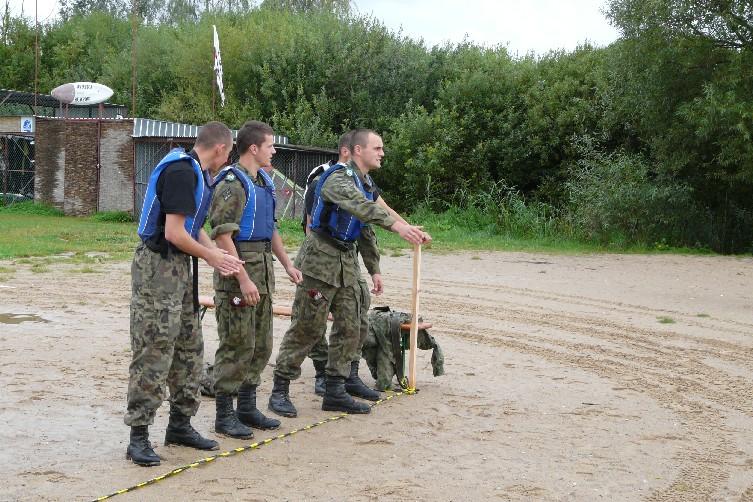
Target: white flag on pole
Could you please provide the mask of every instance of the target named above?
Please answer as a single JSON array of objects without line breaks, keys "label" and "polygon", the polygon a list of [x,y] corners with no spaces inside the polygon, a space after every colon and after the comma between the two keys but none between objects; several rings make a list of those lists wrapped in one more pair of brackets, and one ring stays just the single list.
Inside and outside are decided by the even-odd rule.
[{"label": "white flag on pole", "polygon": [[219,93],[221,101],[221,106],[224,107],[225,99],[223,81],[223,72],[220,49],[218,33],[215,25],[213,25],[214,35],[214,71],[216,75],[216,80]]}]

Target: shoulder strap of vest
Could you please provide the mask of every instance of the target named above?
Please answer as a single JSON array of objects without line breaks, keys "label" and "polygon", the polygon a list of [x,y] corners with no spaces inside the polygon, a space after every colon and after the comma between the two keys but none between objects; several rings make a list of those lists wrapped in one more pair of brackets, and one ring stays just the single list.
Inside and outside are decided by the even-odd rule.
[{"label": "shoulder strap of vest", "polygon": [[348,166],[338,163],[333,165],[328,169],[323,172],[320,176],[316,186],[316,192],[319,196],[321,192],[321,188],[326,180],[331,175],[338,171],[346,168]]},{"label": "shoulder strap of vest", "polygon": [[262,169],[260,169],[257,174],[261,176],[264,180],[267,187],[271,188],[273,198],[274,196],[275,198],[275,186],[273,178],[271,177],[269,173]]},{"label": "shoulder strap of vest", "polygon": [[307,175],[306,184],[307,185],[311,184],[314,179],[328,169],[333,165],[331,161],[330,162],[322,164],[318,166],[311,170],[311,172]]},{"label": "shoulder strap of vest", "polygon": [[218,174],[214,181],[213,187],[216,187],[228,174],[232,172],[240,181],[246,195],[247,202],[248,200],[250,187],[246,185],[251,182],[245,174],[240,170],[236,166],[236,164],[232,164],[222,169]]}]

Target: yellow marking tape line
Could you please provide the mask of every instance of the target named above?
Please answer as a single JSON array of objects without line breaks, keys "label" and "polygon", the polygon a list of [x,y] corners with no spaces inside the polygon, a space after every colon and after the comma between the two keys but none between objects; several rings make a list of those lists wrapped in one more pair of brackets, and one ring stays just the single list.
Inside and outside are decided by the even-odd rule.
[{"label": "yellow marking tape line", "polygon": [[[293,435],[340,419],[348,415],[346,412],[323,420],[264,440],[240,447],[198,460],[192,463],[178,467],[164,474],[124,489],[118,490],[110,494],[94,499],[94,502],[106,500],[122,494],[128,493],[140,488],[151,485],[168,478],[172,477],[188,470],[194,468],[207,464],[219,458],[229,457],[250,450],[255,450],[276,440],[285,438]],[[407,392],[397,392],[387,396],[382,399],[371,404],[371,408],[401,395],[407,395],[411,393]]]}]

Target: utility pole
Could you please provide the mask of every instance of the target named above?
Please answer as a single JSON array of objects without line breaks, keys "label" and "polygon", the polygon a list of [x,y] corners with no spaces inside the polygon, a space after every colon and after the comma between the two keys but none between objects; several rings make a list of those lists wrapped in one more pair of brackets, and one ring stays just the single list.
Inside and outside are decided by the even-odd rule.
[{"label": "utility pole", "polygon": [[34,88],[34,99],[33,97],[34,114],[36,114],[37,100],[38,88],[39,66],[39,33],[38,10],[38,0],[35,0],[35,65]]},{"label": "utility pole", "polygon": [[132,95],[131,116],[135,118],[137,111],[137,86],[136,86],[137,70],[137,18],[139,10],[139,0],[132,0],[132,40],[131,71]]}]

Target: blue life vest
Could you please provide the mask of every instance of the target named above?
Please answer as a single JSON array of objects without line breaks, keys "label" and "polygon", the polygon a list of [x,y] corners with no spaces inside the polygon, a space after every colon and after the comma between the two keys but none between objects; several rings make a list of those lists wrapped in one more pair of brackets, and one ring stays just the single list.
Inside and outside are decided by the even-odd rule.
[{"label": "blue life vest", "polygon": [[139,221],[138,234],[144,242],[165,229],[160,226],[161,205],[157,195],[157,182],[161,174],[170,164],[180,161],[189,161],[194,169],[197,179],[194,197],[196,210],[194,214],[186,217],[185,222],[185,229],[194,239],[198,239],[199,233],[205,222],[211,200],[212,190],[198,161],[178,147],[169,152],[154,169],[149,180]]},{"label": "blue life vest", "polygon": [[[324,201],[321,195],[322,188],[329,176],[338,171],[350,167],[340,164],[336,164],[322,173],[316,186],[314,208],[312,214],[311,228],[315,231],[321,229],[334,238],[348,242],[354,242],[360,235],[363,224],[360,220],[350,213],[333,203]],[[356,186],[368,200],[375,201],[375,192],[368,192],[355,172],[351,175]]]},{"label": "blue life vest", "polygon": [[257,176],[261,176],[265,183],[264,187],[255,184],[243,170],[238,168],[236,164],[225,168],[217,175],[214,186],[232,172],[241,183],[247,196],[240,224],[240,229],[234,238],[237,241],[271,241],[275,228],[274,223],[276,202],[274,181],[263,169],[259,169]]}]

